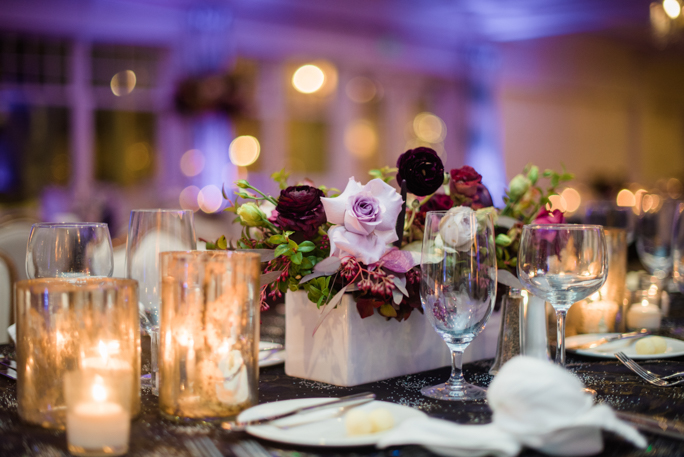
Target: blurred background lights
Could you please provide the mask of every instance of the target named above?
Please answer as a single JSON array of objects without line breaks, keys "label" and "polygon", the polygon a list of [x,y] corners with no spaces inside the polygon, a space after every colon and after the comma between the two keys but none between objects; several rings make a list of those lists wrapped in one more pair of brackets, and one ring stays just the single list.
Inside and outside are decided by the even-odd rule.
[{"label": "blurred background lights", "polygon": [[419,114],[414,118],[413,127],[415,135],[421,140],[430,143],[438,143],[443,141],[446,135],[446,126],[440,117],[428,112],[424,112]]},{"label": "blurred background lights", "polygon": [[198,197],[200,191],[199,187],[195,186],[189,186],[184,189],[180,192],[179,202],[182,209],[195,211],[199,210]]},{"label": "blurred background lights", "polygon": [[671,19],[675,19],[679,17],[681,13],[681,6],[678,0],[663,0],[662,5],[665,12]]},{"label": "blurred background lights", "polygon": [[372,101],[375,97],[377,93],[377,88],[375,84],[370,78],[359,76],[351,79],[346,86],[346,94],[351,100],[357,103],[366,103]]},{"label": "blurred background lights", "polygon": [[680,180],[676,178],[671,178],[667,181],[666,188],[667,192],[670,198],[676,199],[680,198],[684,189]]},{"label": "blurred background lights", "polygon": [[127,169],[131,171],[140,171],[146,168],[150,164],[151,158],[150,150],[148,144],[144,142],[137,142],[125,149],[124,160]]},{"label": "blurred background lights", "polygon": [[221,191],[216,185],[207,185],[198,192],[197,201],[200,209],[206,213],[213,213],[219,210],[222,204],[223,199]]},{"label": "blurred background lights", "polygon": [[260,152],[260,143],[255,137],[248,135],[243,135],[233,139],[229,146],[229,157],[231,162],[235,165],[243,167],[253,164],[258,159]]},{"label": "blurred background lights", "polygon": [[201,151],[196,149],[192,149],[185,152],[181,158],[180,165],[181,171],[184,175],[188,177],[192,177],[197,175],[201,173],[204,168],[205,164],[205,159],[204,155]]},{"label": "blurred background lights", "polygon": [[562,212],[567,212],[567,204],[565,200],[562,195],[551,195],[549,198],[550,203],[547,206],[547,210],[551,211],[558,210]]},{"label": "blurred background lights", "polygon": [[110,85],[112,92],[115,96],[121,96],[129,94],[132,92],[136,85],[136,76],[134,72],[130,70],[125,70],[115,74],[111,80]]},{"label": "blurred background lights", "polygon": [[292,80],[292,84],[297,91],[307,94],[313,93],[319,90],[323,85],[325,81],[325,75],[322,69],[315,65],[311,64],[300,66],[294,73]]},{"label": "blurred background lights", "polygon": [[618,192],[617,196],[616,201],[617,206],[622,207],[634,207],[636,204],[636,198],[634,194],[628,189],[623,189]]},{"label": "blurred background lights", "polygon": [[576,189],[572,188],[567,188],[562,191],[561,196],[565,202],[566,206],[566,210],[571,213],[576,212],[579,208],[581,204],[581,195]]},{"label": "blurred background lights", "polygon": [[373,126],[370,122],[363,120],[357,120],[351,124],[345,129],[344,138],[344,143],[347,149],[356,157],[360,159],[366,159],[372,157],[376,150],[378,145],[378,136]]}]

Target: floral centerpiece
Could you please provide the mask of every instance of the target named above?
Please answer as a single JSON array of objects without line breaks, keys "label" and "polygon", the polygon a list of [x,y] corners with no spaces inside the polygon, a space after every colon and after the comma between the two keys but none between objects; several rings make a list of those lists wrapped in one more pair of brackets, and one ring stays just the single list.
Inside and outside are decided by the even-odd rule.
[{"label": "floral centerpiece", "polygon": [[[537,166],[530,165],[512,179],[503,198],[505,205],[500,211],[493,207],[492,198],[479,173],[468,165],[445,172],[442,161],[434,150],[423,146],[406,152],[399,157],[396,167],[371,171],[372,180],[364,185],[351,178],[343,192],[325,187],[314,187],[309,182],[291,186],[287,184],[288,174],[283,171],[271,175],[282,187],[277,199],[262,192],[243,180],[237,181],[238,199],[227,210],[235,213],[244,230],[234,246],[223,237],[206,245],[208,249],[248,249],[261,253],[264,264],[261,295],[264,308],[269,299],[279,299],[288,290],[306,290],[309,299],[320,307],[329,304],[332,310],[345,292],[353,293],[360,315],[365,318],[376,312],[386,317],[405,321],[414,309],[421,310],[418,291],[419,273],[417,268],[426,212],[457,207],[495,213],[498,268],[516,275],[517,253],[523,224],[532,223],[562,223],[565,216],[558,210],[548,211],[549,197],[556,193],[557,185],[574,177],[570,174],[546,170],[541,175]],[[401,190],[401,194],[388,184],[394,177]],[[549,179],[546,188],[540,186],[540,178]]]}]

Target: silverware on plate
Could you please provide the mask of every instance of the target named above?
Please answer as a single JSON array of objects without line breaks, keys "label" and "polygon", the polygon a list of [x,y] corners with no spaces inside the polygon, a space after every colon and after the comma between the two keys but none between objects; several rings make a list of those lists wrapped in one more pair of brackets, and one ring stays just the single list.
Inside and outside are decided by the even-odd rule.
[{"label": "silverware on plate", "polygon": [[[287,412],[272,415],[249,421],[244,421],[240,422],[234,421],[226,421],[221,424],[223,429],[231,431],[243,431],[249,426],[266,424],[281,419],[301,414],[334,408],[338,408],[346,410],[350,406],[357,406],[375,400],[375,393],[365,392],[348,396],[332,399],[328,401],[314,405],[302,407]],[[295,425],[302,425],[306,422],[301,422]]]},{"label": "silverware on plate", "polygon": [[668,381],[670,379],[683,376],[684,373],[676,373],[666,376],[660,376],[644,368],[630,358],[623,352],[617,352],[615,355],[620,362],[643,379],[651,384],[661,387],[670,387],[684,383],[684,379],[673,381]]},{"label": "silverware on plate", "polygon": [[620,340],[624,340],[629,339],[634,340],[642,338],[651,334],[651,331],[644,329],[642,330],[608,336],[586,343],[574,345],[568,345],[568,349],[577,350],[588,349],[592,349],[607,343]]}]

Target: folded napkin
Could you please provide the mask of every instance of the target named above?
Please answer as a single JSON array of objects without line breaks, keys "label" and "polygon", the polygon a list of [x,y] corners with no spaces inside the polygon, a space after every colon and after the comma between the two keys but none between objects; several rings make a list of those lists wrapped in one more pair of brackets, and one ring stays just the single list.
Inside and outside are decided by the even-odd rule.
[{"label": "folded napkin", "polygon": [[493,412],[493,422],[486,425],[461,425],[448,421],[430,418],[416,418],[404,422],[381,438],[377,445],[381,448],[398,445],[419,444],[440,455],[462,457],[475,457],[489,455],[500,457],[516,456],[524,445],[550,455],[562,455],[573,456],[597,454],[603,450],[602,429],[614,432],[641,449],[647,446],[645,438],[630,425],[618,419],[612,409],[606,405],[593,405],[593,398],[582,390],[584,386],[572,373],[549,362],[534,358],[520,356],[512,359],[504,365],[492,382],[487,393],[488,402]]},{"label": "folded napkin", "polygon": [[16,324],[12,324],[7,330],[8,333],[12,341],[16,343]]}]

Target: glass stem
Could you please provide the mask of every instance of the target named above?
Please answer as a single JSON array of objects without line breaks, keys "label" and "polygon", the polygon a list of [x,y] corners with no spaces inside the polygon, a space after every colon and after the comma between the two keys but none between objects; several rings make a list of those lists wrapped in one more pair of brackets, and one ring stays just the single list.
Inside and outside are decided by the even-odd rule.
[{"label": "glass stem", "polygon": [[562,367],[565,367],[566,360],[565,343],[565,330],[567,310],[563,309],[556,310],[557,324],[557,342],[556,363]]},{"label": "glass stem", "polygon": [[450,348],[451,352],[452,362],[452,368],[451,375],[447,383],[451,389],[463,390],[466,384],[465,379],[463,375],[462,368],[462,364],[463,350],[459,350]]}]

